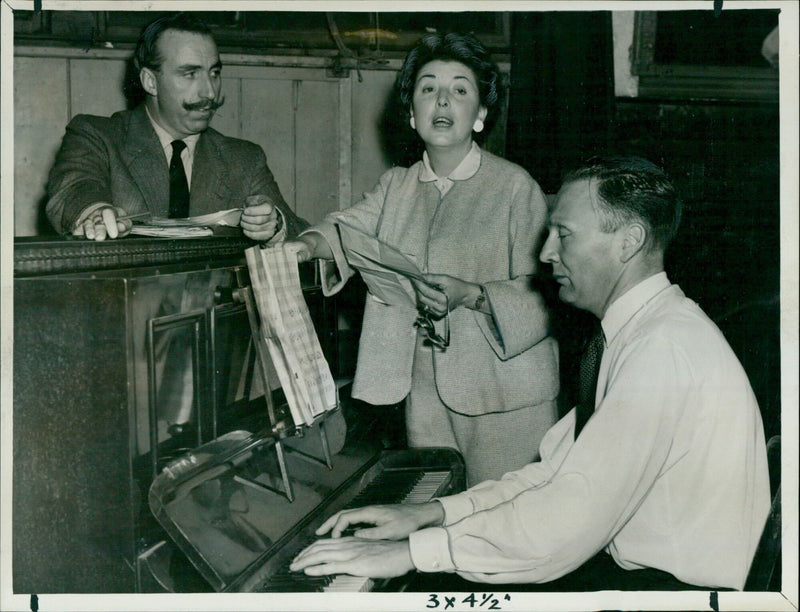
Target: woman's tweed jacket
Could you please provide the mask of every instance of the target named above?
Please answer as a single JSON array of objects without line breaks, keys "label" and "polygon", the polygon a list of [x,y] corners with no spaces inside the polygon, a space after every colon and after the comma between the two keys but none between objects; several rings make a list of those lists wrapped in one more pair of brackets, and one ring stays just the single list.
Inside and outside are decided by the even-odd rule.
[{"label": "woman's tweed jacket", "polygon": [[[557,343],[549,336],[548,315],[542,296],[532,289],[531,277],[537,270],[540,242],[547,213],[546,199],[537,183],[520,167],[482,150],[480,168],[471,178],[456,182],[443,198],[433,182],[420,182],[421,161],[408,168],[394,167],[382,176],[377,186],[352,207],[331,214],[311,231],[322,233],[334,252],[334,261],[321,261],[324,294],[334,295],[355,272],[347,263],[334,223],[339,217],[411,255],[423,271],[449,275],[485,285],[492,316],[460,307],[451,312],[451,344],[445,351],[435,350],[435,377],[438,393],[451,410],[469,415],[512,410],[554,400],[558,392]],[[412,365],[417,329],[413,326],[417,313],[414,307],[386,305],[367,295],[352,396],[373,404],[399,403],[410,391]]]}]

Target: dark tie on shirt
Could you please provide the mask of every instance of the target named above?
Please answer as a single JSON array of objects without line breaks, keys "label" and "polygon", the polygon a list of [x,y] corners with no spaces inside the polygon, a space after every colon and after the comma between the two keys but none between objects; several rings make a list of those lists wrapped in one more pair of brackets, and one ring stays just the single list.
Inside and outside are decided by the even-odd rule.
[{"label": "dark tie on shirt", "polygon": [[577,438],[586,423],[593,414],[595,406],[595,399],[599,369],[604,347],[604,338],[602,328],[598,322],[596,330],[589,341],[581,359],[579,373],[579,400],[576,407],[575,440]]},{"label": "dark tie on shirt", "polygon": [[181,156],[181,152],[187,145],[181,140],[176,140],[171,143],[172,147],[172,154],[169,171],[170,187],[169,218],[185,218],[189,216],[189,188]]}]

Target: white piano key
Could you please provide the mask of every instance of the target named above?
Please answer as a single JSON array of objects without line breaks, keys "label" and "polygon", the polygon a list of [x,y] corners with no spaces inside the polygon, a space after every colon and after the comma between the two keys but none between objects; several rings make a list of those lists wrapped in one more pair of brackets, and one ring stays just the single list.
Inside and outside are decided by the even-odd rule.
[{"label": "white piano key", "polygon": [[340,574],[334,577],[330,584],[323,588],[323,592],[329,593],[334,592],[367,592],[372,590],[374,583],[372,579],[363,577]]}]

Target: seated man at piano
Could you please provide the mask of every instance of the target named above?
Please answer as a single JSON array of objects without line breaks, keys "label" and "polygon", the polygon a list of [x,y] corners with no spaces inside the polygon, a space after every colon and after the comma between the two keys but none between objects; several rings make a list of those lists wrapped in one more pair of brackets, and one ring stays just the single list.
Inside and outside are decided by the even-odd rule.
[{"label": "seated man at piano", "polygon": [[719,330],[692,300],[668,280],[664,268],[664,251],[677,232],[682,207],[675,189],[661,169],[638,157],[595,158],[566,177],[550,213],[547,238],[539,257],[552,266],[561,300],[594,314],[601,323],[582,363],[581,397],[579,403],[547,432],[540,446],[541,460],[459,493],[421,504],[372,506],[337,512],[315,531],[322,537],[295,557],[290,569],[310,575],[346,574],[391,578],[417,569],[418,583],[412,590],[480,591],[483,582],[509,590],[581,591],[616,590],[742,589],[769,511],[770,495],[764,434],[759,409],[745,372]]},{"label": "seated man at piano", "polygon": [[133,226],[130,217],[150,212],[153,216],[180,218],[243,207],[240,225],[245,235],[257,241],[278,240],[294,236],[308,224],[294,214],[285,202],[269,168],[263,150],[255,143],[222,135],[209,126],[215,111],[223,104],[220,57],[211,30],[189,13],[172,13],[154,21],[143,30],[132,58],[145,99],[137,107],[105,117],[77,115],[69,124],[48,180],[46,214],[57,232],[99,241],[127,235]]}]

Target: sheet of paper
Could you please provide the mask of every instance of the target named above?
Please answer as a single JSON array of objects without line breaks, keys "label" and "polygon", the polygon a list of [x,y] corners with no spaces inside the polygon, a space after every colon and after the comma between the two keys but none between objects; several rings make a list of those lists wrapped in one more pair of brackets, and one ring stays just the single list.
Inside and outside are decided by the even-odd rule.
[{"label": "sheet of paper", "polygon": [[168,227],[154,226],[146,224],[134,224],[129,235],[171,238],[193,238],[213,235],[213,230],[208,227],[191,226],[185,227]]},{"label": "sheet of paper", "polygon": [[425,280],[423,274],[417,265],[406,255],[396,248],[361,230],[342,220],[338,220],[337,223],[346,257],[349,264],[360,272],[371,293],[382,302],[394,305],[402,304],[415,306],[415,292],[409,279]]},{"label": "sheet of paper", "polygon": [[241,208],[230,209],[192,217],[182,218],[151,217],[143,222],[135,222],[130,233],[133,235],[172,238],[190,238],[206,236],[210,236],[214,233],[210,226],[228,226],[235,227],[239,226],[242,212]]},{"label": "sheet of paper", "polygon": [[241,208],[236,208],[185,218],[152,217],[146,223],[146,225],[164,227],[185,227],[208,226],[218,225],[235,227],[239,225],[243,209]]},{"label": "sheet of paper", "polygon": [[254,294],[262,324],[262,333],[288,403],[295,425],[309,425],[321,414],[337,407],[337,390],[328,365],[323,353],[302,292],[298,268],[297,250],[284,243],[268,248],[253,247],[245,251]]}]

